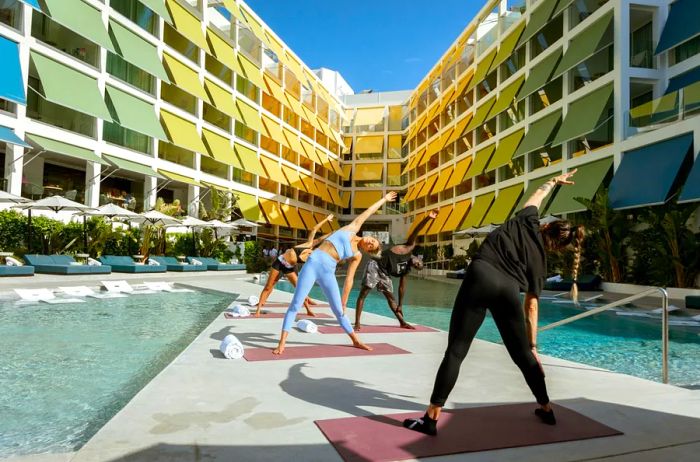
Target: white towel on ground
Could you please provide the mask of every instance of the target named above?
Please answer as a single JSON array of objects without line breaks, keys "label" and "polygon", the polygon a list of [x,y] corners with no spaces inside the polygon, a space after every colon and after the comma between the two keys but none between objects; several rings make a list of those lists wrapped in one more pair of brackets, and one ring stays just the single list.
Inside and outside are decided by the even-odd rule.
[{"label": "white towel on ground", "polygon": [[244,349],[242,344],[233,334],[228,334],[221,343],[219,349],[224,356],[228,359],[239,359],[243,357],[244,353]]},{"label": "white towel on ground", "polygon": [[228,311],[235,317],[247,317],[251,315],[250,310],[246,307],[242,305],[238,304],[233,304],[229,306]]},{"label": "white towel on ground", "polygon": [[307,333],[317,333],[318,331],[318,326],[314,323],[311,321],[307,319],[302,319],[304,320],[301,320],[296,323],[296,327],[300,330]]}]

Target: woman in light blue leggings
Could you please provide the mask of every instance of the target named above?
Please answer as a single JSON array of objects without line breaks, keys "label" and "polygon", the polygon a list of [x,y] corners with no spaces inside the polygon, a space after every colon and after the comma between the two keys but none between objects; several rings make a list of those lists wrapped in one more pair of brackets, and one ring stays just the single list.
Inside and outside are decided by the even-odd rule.
[{"label": "woman in light blue leggings", "polygon": [[[276,354],[283,354],[287,338],[297,313],[314,284],[317,282],[323,291],[337,320],[351,339],[354,347],[367,350],[372,349],[361,342],[354,332],[348,319],[345,315],[346,305],[353,283],[355,272],[362,258],[360,251],[371,253],[378,253],[381,247],[379,241],[372,237],[358,237],[356,234],[364,222],[387,202],[393,201],[396,197],[396,192],[390,192],[366,210],[348,225],[344,226],[330,236],[311,254],[300,272],[295,292],[291,303],[284,317],[281,336],[278,347],[272,352]],[[349,259],[349,264],[342,295],[342,298],[334,272],[339,261]]]}]

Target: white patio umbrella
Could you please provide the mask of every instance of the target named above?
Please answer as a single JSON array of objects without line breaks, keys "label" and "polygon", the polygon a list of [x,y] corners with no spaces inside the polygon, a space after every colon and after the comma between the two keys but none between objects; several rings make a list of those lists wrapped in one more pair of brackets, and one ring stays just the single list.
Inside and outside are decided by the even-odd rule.
[{"label": "white patio umbrella", "polygon": [[23,197],[14,195],[1,190],[0,191],[0,203],[11,203],[18,204],[31,202],[31,200]]},{"label": "white patio umbrella", "polygon": [[247,227],[257,227],[261,226],[254,222],[248,220],[244,218],[240,218],[230,223],[236,226]]},{"label": "white patio umbrella", "polygon": [[186,216],[179,225],[190,228],[192,233],[193,243],[193,248],[194,256],[198,255],[197,254],[196,231],[196,228],[214,227],[211,222],[207,222],[197,218],[190,216]]},{"label": "white patio umbrella", "polygon": [[[28,253],[31,253],[32,217],[32,210],[49,210],[57,213],[61,211],[81,211],[94,210],[93,208],[85,205],[65,198],[61,196],[52,196],[37,201],[24,204],[19,204],[12,207],[27,210],[28,214]],[[83,219],[84,229],[83,236],[84,240],[84,249],[87,253],[87,244],[86,223]]]},{"label": "white patio umbrella", "polygon": [[155,210],[152,210],[133,217],[133,221],[143,224],[152,224],[150,225],[161,224],[167,226],[177,225],[181,224],[181,221],[173,217],[167,215]]},{"label": "white patio umbrella", "polygon": [[213,220],[211,220],[208,222],[213,229],[215,234],[215,238],[219,239],[218,238],[217,231],[219,229],[228,230],[232,230],[237,229],[237,226],[233,223],[226,223],[221,221],[217,219]]},{"label": "white patio umbrella", "polygon": [[[110,219],[111,220],[115,218],[129,218],[138,217],[139,214],[126,209],[111,203],[109,203],[101,206],[94,210],[83,211],[80,215],[82,215],[84,220],[86,216],[102,216]],[[127,250],[131,253],[131,243],[127,235]],[[128,225],[129,229],[131,229],[131,223],[129,220]]]}]

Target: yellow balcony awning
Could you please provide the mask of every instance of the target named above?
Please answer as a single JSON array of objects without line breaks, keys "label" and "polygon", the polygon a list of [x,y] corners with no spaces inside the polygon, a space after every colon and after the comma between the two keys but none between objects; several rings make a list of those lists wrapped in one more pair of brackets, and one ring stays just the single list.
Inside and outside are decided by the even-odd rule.
[{"label": "yellow balcony awning", "polygon": [[321,199],[322,199],[326,202],[332,203],[333,199],[328,189],[328,188],[327,184],[319,181],[315,185],[320,194]]},{"label": "yellow balcony awning", "polygon": [[260,198],[259,201],[268,223],[272,225],[276,225],[284,227],[289,227],[284,217],[279,203],[275,201]]},{"label": "yellow balcony awning", "polygon": [[387,176],[390,177],[400,177],[401,175],[401,164],[396,162],[394,163],[388,163],[387,166]]},{"label": "yellow balcony awning", "polygon": [[234,149],[240,160],[243,166],[242,170],[258,176],[267,177],[266,173],[261,165],[256,152],[252,149],[235,142]]},{"label": "yellow balcony awning", "polygon": [[456,186],[460,184],[464,181],[466,174],[472,162],[473,158],[472,155],[459,161],[458,161],[452,174],[445,187],[445,189],[451,188]]},{"label": "yellow balcony awning", "polygon": [[442,146],[440,136],[436,136],[428,143],[426,154],[418,165],[422,165],[426,163],[435,155],[439,152]]},{"label": "yellow balcony awning", "polygon": [[266,74],[263,74],[263,79],[266,85],[261,89],[273,97],[281,104],[285,104],[285,94],[280,84],[277,83],[273,78]]},{"label": "yellow balcony awning", "polygon": [[500,190],[497,197],[483,221],[484,224],[502,224],[508,219],[522,193],[525,185],[522,183]]},{"label": "yellow balcony awning", "polygon": [[262,120],[265,130],[264,134],[269,138],[287,147],[287,141],[284,136],[282,127],[278,123],[267,116],[262,114]]},{"label": "yellow balcony awning", "polygon": [[474,157],[474,160],[472,164],[465,177],[467,179],[475,177],[483,173],[485,168],[489,161],[496,148],[496,143],[492,143],[492,144],[488,146],[477,151]]},{"label": "yellow balcony awning", "polygon": [[240,113],[243,120],[242,121],[246,126],[258,132],[264,133],[265,128],[264,128],[262,123],[260,113],[259,115],[258,110],[249,104],[239,99],[236,101],[236,105]]},{"label": "yellow balcony awning", "polygon": [[244,77],[255,85],[259,88],[265,88],[265,83],[262,76],[261,70],[251,61],[241,54],[238,54],[238,59],[242,69]]},{"label": "yellow balcony awning", "polygon": [[[332,226],[326,221],[327,222],[323,222],[323,224],[321,228],[321,233],[326,234],[332,232],[333,230]],[[327,214],[320,213],[316,212],[314,212],[314,217],[318,224],[319,223],[320,223],[327,218]],[[335,222],[338,220],[332,220]]]},{"label": "yellow balcony awning", "polygon": [[236,203],[240,209],[242,214],[245,219],[255,222],[265,222],[260,213],[261,211],[258,202],[255,196],[243,192],[235,191]]},{"label": "yellow balcony awning", "polygon": [[437,175],[438,178],[433,188],[434,193],[436,193],[444,191],[449,180],[455,168],[449,166],[448,167],[439,171]]},{"label": "yellow balcony awning", "polygon": [[406,203],[411,201],[415,199],[417,194],[424,184],[424,181],[422,181],[408,188],[407,194],[403,197],[402,201]]},{"label": "yellow balcony awning", "polygon": [[294,96],[289,93],[286,93],[286,97],[287,105],[294,113],[300,117],[303,117],[303,106],[301,102]]},{"label": "yellow balcony awning", "polygon": [[346,137],[345,139],[344,137],[343,144],[342,153],[348,153],[351,151],[352,143],[352,137]]},{"label": "yellow balcony awning", "polygon": [[163,60],[169,75],[170,80],[178,87],[194,96],[211,103],[208,95],[204,89],[197,73],[197,72],[182,62],[166,53],[163,53]]},{"label": "yellow balcony awning", "polygon": [[336,188],[332,187],[328,187],[330,193],[333,200],[332,201],[334,204],[342,207],[344,203],[344,202],[340,196],[339,192]]},{"label": "yellow balcony awning", "polygon": [[166,0],[174,25],[175,29],[189,40],[204,50],[208,50],[208,45],[202,28],[202,24],[201,20],[180,4],[174,0]]},{"label": "yellow balcony awning", "polygon": [[439,234],[443,229],[447,221],[454,209],[454,206],[444,206],[439,209],[438,215],[432,222],[428,228],[427,232],[424,234],[430,235]]},{"label": "yellow balcony awning", "polygon": [[319,158],[314,147],[311,142],[310,142],[305,139],[301,139],[302,152],[301,150],[300,154],[301,154],[313,162],[322,165],[322,159]]},{"label": "yellow balcony awning", "polygon": [[501,42],[496,56],[491,66],[489,71],[494,70],[508,59],[512,54],[525,28],[526,24],[524,20],[521,20],[514,28]]},{"label": "yellow balcony awning", "polygon": [[409,228],[407,235],[409,235],[410,236],[418,225],[423,219],[426,215],[426,214],[427,213],[423,212],[414,216],[413,222]]},{"label": "yellow balcony awning", "polygon": [[286,165],[282,165],[282,169],[285,176],[289,185],[297,189],[301,190],[305,190],[299,172],[290,167]]},{"label": "yellow balcony awning", "polygon": [[367,209],[375,203],[379,201],[383,196],[382,191],[355,191],[354,194],[352,204],[353,208],[358,209]]},{"label": "yellow balcony awning", "polygon": [[455,92],[455,97],[459,97],[464,92],[466,88],[470,83],[474,75],[474,71],[472,67],[458,82]]},{"label": "yellow balcony awning", "polygon": [[299,136],[287,128],[283,128],[283,132],[286,143],[282,143],[290,149],[295,152],[299,154],[304,155],[305,151],[300,140],[299,141]]},{"label": "yellow balcony awning", "polygon": [[289,184],[286,177],[284,175],[280,166],[277,161],[263,155],[260,156],[260,161],[267,173],[266,177],[280,184]]},{"label": "yellow balcony awning", "polygon": [[172,181],[177,181],[186,184],[196,186],[203,187],[203,184],[189,176],[184,175],[161,169],[157,169],[157,172]]},{"label": "yellow balcony awning", "polygon": [[211,100],[216,108],[228,115],[239,120],[242,118],[236,105],[232,93],[207,79],[205,79],[205,87],[206,91],[209,95]]},{"label": "yellow balcony awning", "polygon": [[425,184],[425,185],[421,190],[415,198],[419,198],[431,194],[431,190],[432,190],[434,185],[437,181],[438,177],[437,173],[427,177]]},{"label": "yellow balcony awning", "polygon": [[515,152],[524,136],[524,129],[520,129],[500,140],[494,154],[490,160],[485,170],[488,172],[510,163]]},{"label": "yellow balcony awning", "polygon": [[478,227],[482,225],[483,219],[491,206],[494,199],[495,193],[491,192],[476,197],[468,215],[462,224],[460,229],[466,229],[474,227]]},{"label": "yellow balcony awning", "polygon": [[458,140],[464,133],[466,127],[472,119],[473,113],[469,113],[461,119],[456,123],[445,144],[447,145],[452,143]]},{"label": "yellow balcony awning", "polygon": [[340,164],[337,160],[334,159],[329,157],[329,161],[334,172],[342,178],[344,174]]},{"label": "yellow balcony awning", "polygon": [[426,148],[422,148],[421,150],[410,156],[408,161],[402,172],[402,174],[412,170],[413,169],[417,166],[417,164],[422,158],[426,151]]},{"label": "yellow balcony awning", "polygon": [[322,197],[320,192],[319,192],[315,182],[313,178],[311,176],[305,175],[301,174],[303,175],[300,175],[304,186],[307,191],[308,192],[313,195],[318,197]]},{"label": "yellow balcony awning", "polygon": [[207,188],[226,193],[233,192],[233,189],[229,187],[212,182],[204,181],[202,181],[202,184],[207,187]]},{"label": "yellow balcony awning", "polygon": [[383,152],[383,148],[384,136],[358,136],[354,144],[354,154],[374,154]]},{"label": "yellow balcony awning", "polygon": [[465,216],[468,214],[471,202],[471,200],[467,199],[456,203],[452,212],[442,228],[442,232],[451,232],[457,229],[460,225]]},{"label": "yellow balcony awning", "polygon": [[332,166],[330,164],[327,154],[322,150],[318,147],[315,147],[314,150],[315,156],[318,160],[320,164],[324,166],[327,170],[332,170]]},{"label": "yellow balcony awning", "polygon": [[211,29],[207,29],[207,37],[212,53],[219,61],[227,66],[231,69],[236,70],[238,65],[233,45],[219,35]]},{"label": "yellow balcony awning", "polygon": [[206,147],[202,141],[198,132],[195,124],[166,111],[161,111],[161,120],[170,141],[177,146],[201,153],[207,153]]},{"label": "yellow balcony awning", "polygon": [[342,205],[341,203],[342,208],[346,209],[350,207],[351,193],[350,191],[343,191],[341,195]]},{"label": "yellow balcony awning", "polygon": [[286,204],[282,204],[281,208],[284,215],[291,228],[305,230],[303,229],[307,229],[297,208],[291,206]]},{"label": "yellow balcony awning", "polygon": [[367,163],[365,164],[355,164],[354,174],[353,181],[370,181],[374,180],[381,181],[383,177],[383,163]]},{"label": "yellow balcony awning", "polygon": [[299,212],[304,222],[306,227],[305,229],[310,230],[315,226],[316,226],[317,222],[314,217],[313,212],[309,211],[300,207]]},{"label": "yellow balcony awning", "polygon": [[342,166],[342,178],[346,180],[350,178],[350,176],[352,169],[352,165],[350,164],[346,164]]},{"label": "yellow balcony awning", "polygon": [[218,134],[206,129],[202,129],[202,136],[208,152],[210,156],[219,161],[239,168],[241,167],[234,150],[231,140]]}]

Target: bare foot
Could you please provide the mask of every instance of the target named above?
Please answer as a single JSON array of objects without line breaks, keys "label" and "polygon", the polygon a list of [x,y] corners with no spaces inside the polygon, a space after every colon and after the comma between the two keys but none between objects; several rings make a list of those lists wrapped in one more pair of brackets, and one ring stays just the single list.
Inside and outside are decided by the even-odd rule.
[{"label": "bare foot", "polygon": [[273,350],[273,355],[282,355],[284,351],[285,347],[279,347],[279,346]]},{"label": "bare foot", "polygon": [[353,347],[360,349],[366,350],[368,351],[372,351],[372,348],[365,344],[360,342],[355,342],[354,344],[353,342]]},{"label": "bare foot", "polygon": [[357,331],[361,331],[361,324],[357,323],[354,326],[354,330]]},{"label": "bare foot", "polygon": [[307,311],[306,316],[310,317],[314,317],[317,315],[311,311],[307,309]]},{"label": "bare foot", "polygon": [[404,329],[415,330],[416,328],[414,326],[407,323],[403,324],[399,326]]},{"label": "bare foot", "polygon": [[260,311],[256,311],[254,315],[256,317],[260,317],[261,313]]}]

